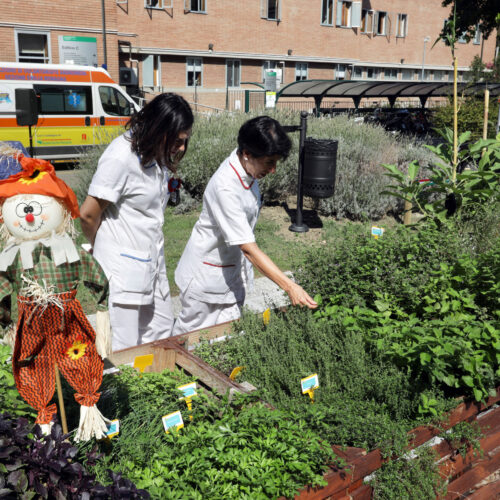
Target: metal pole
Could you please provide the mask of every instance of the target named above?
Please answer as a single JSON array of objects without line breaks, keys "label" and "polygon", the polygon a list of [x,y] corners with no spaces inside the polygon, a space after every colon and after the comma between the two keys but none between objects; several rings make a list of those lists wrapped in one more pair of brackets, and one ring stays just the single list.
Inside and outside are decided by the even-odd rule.
[{"label": "metal pole", "polygon": [[500,99],[498,99],[498,103],[499,105],[498,109],[498,113],[496,129],[496,135],[498,135],[500,128]]},{"label": "metal pole", "polygon": [[303,189],[302,185],[304,162],[304,145],[307,132],[307,120],[308,116],[306,111],[301,112],[300,134],[299,157],[298,179],[297,198],[297,210],[295,223],[290,224],[289,230],[293,232],[307,232],[309,229],[307,225],[303,221],[302,206],[303,208]]},{"label": "metal pole", "polygon": [[102,18],[103,43],[104,60],[104,64],[107,71],[107,55],[106,34],[106,28],[105,7],[105,0],[101,0]]},{"label": "metal pole", "polygon": [[429,37],[425,37],[423,41],[424,41],[423,52],[422,68],[421,75],[421,80],[424,81],[425,71],[425,54],[426,44],[429,40]]}]

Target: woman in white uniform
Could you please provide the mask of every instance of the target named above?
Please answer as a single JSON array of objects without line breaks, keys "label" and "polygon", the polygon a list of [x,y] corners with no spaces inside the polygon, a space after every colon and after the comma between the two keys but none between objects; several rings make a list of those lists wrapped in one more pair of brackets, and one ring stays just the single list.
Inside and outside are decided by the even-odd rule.
[{"label": "woman in white uniform", "polygon": [[254,231],[261,205],[261,198],[257,180],[275,172],[278,161],[287,157],[292,144],[279,122],[267,116],[261,116],[245,122],[238,133],[238,147],[224,160],[207,185],[203,199],[203,208],[175,272],[175,280],[180,290],[182,310],[174,326],[174,334],[191,331],[238,318],[245,296],[245,291],[253,285],[253,264],[263,274],[280,286],[289,296],[292,304],[314,308],[318,305],[302,288],[286,276],[258,246],[255,241]]},{"label": "woman in white uniform", "polygon": [[193,122],[193,114],[189,104],[180,96],[168,93],[158,96],[132,117],[127,126],[128,131],[111,143],[100,158],[97,169],[90,185],[88,195],[81,208],[81,225],[84,233],[93,247],[93,255],[99,262],[110,280],[110,292],[109,305],[114,351],[171,336],[174,319],[164,257],[164,241],[163,234],[164,212],[169,197],[170,173],[175,174],[177,165],[187,148]]}]

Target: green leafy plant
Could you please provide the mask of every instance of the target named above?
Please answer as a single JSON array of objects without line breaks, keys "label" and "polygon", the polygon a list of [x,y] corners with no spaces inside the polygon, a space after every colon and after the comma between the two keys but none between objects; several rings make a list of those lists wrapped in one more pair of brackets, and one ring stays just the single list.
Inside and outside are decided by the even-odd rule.
[{"label": "green leafy plant", "polygon": [[[181,372],[145,373],[141,376],[131,368],[123,367],[120,373],[106,377],[102,405],[107,408],[107,413],[120,418],[120,435],[109,443],[100,444],[106,456],[91,469],[105,483],[107,469],[120,470],[140,487],[147,489],[153,498],[275,498],[283,495],[290,496],[307,484],[324,485],[322,474],[329,464],[344,465],[332,453],[330,448],[304,421],[285,411],[271,410],[252,396],[236,396],[230,401],[227,396],[219,400],[199,387],[197,396],[193,398],[192,411],[188,411],[186,403],[179,400],[178,386],[194,380]],[[185,427],[179,431],[164,432],[161,416],[177,410],[182,412]],[[81,455],[88,451],[89,443],[80,445]]]},{"label": "green leafy plant", "polygon": [[[460,173],[456,173],[453,161],[452,133],[450,129],[444,129],[441,133],[446,142],[436,146],[427,146],[441,161],[431,164],[428,168],[431,174],[427,182],[423,183],[418,181],[420,166],[417,162],[412,162],[407,173],[402,172],[394,165],[384,165],[387,171],[386,175],[394,179],[397,183],[392,185],[386,193],[411,202],[426,219],[430,219],[440,225],[445,224],[448,217],[456,212],[471,214],[488,201],[500,198],[500,137],[493,140],[480,140],[470,145],[466,144],[470,138],[470,132],[465,132],[458,137],[458,161],[464,162],[469,160],[474,168],[464,170]],[[429,200],[429,195],[433,195],[433,199]]]},{"label": "green leafy plant", "polygon": [[451,446],[464,458],[465,458],[469,450],[472,450],[474,455],[478,456],[482,456],[483,452],[480,444],[480,440],[483,436],[480,426],[477,422],[472,423],[464,421],[465,422],[460,422],[450,429],[440,434],[440,436],[450,443]]},{"label": "green leafy plant", "polygon": [[33,408],[28,405],[21,397],[16,387],[12,370],[12,363],[11,358],[12,352],[10,347],[0,343],[0,408],[5,412],[17,417],[26,417],[34,420],[36,413]]},{"label": "green leafy plant", "polygon": [[381,469],[376,472],[370,484],[373,488],[373,498],[379,500],[427,500],[433,498],[440,498],[446,494],[446,486],[444,480],[440,477],[439,472],[435,464],[437,457],[435,451],[429,447],[419,448],[417,456],[412,458],[406,457],[391,461],[383,465]]}]

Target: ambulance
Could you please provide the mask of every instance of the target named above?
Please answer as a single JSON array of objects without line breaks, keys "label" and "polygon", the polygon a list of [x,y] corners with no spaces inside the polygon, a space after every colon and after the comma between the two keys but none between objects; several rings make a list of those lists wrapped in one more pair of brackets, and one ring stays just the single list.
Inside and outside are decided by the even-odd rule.
[{"label": "ambulance", "polygon": [[[115,83],[105,69],[86,66],[0,62],[0,141],[20,141],[28,150],[31,141],[33,156],[44,159],[65,161],[78,158],[89,148],[97,144],[105,144],[121,133],[130,116],[140,108],[127,93]],[[16,109],[19,113],[20,102],[16,104],[16,89],[34,89],[38,119],[32,126],[19,126],[16,117]]]}]

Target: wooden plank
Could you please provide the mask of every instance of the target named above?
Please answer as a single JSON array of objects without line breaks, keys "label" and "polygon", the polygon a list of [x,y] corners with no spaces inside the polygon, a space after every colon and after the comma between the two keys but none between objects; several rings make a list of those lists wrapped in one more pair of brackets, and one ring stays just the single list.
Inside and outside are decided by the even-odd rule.
[{"label": "wooden plank", "polygon": [[132,363],[136,356],[144,355],[153,353],[153,349],[154,343],[148,343],[113,352],[108,359],[114,366],[118,366],[123,364]]},{"label": "wooden plank", "polygon": [[[332,470],[326,473],[324,477],[328,481],[328,485],[322,488],[313,488],[307,487],[296,496],[296,500],[321,500],[347,490],[351,484],[380,468],[385,461],[378,450],[374,450],[365,456],[361,456],[348,462],[349,472]],[[474,420],[477,414],[484,409],[496,403],[500,397],[500,387],[496,397],[489,398],[486,405],[474,403],[462,403],[448,415],[447,419],[440,429],[436,427],[420,427],[409,432],[415,436],[412,440],[411,449],[423,444],[433,437],[463,420]],[[480,425],[487,432],[488,425],[500,418],[500,407],[478,421]],[[453,451],[447,443],[443,441],[441,448],[443,456]],[[494,435],[500,437],[500,432]],[[462,464],[463,469],[466,464]]]},{"label": "wooden plank", "polygon": [[474,490],[474,487],[484,479],[500,468],[500,453],[494,456],[494,457],[475,466],[448,485],[448,492],[444,500],[454,500],[466,497],[468,493]]},{"label": "wooden plank", "polygon": [[500,478],[485,485],[477,489],[467,497],[470,500],[491,500],[500,498]]},{"label": "wooden plank", "polygon": [[[197,357],[190,353],[179,344],[175,347],[176,353],[176,364],[187,371],[207,385],[212,389],[224,395],[228,390],[233,389],[237,391],[246,393],[250,392],[239,384],[233,381]],[[174,341],[171,346],[175,346]]]},{"label": "wooden plank", "polygon": [[185,344],[186,348],[199,343],[201,339],[207,339],[207,340],[220,337],[231,333],[234,321],[230,321],[211,326],[213,327],[204,328],[170,337],[171,340],[175,340],[181,344]]},{"label": "wooden plank", "polygon": [[372,488],[369,485],[365,484],[350,493],[350,498],[353,500],[371,500],[373,492]]},{"label": "wooden plank", "polygon": [[349,486],[360,479],[362,479],[381,466],[386,460],[383,459],[380,451],[377,449],[368,453],[364,456],[355,459],[347,465],[348,470],[332,470],[326,473],[324,477],[328,482],[327,486],[320,488],[315,488],[307,487],[294,497],[297,500],[322,500],[339,492],[344,491],[348,491]]}]

